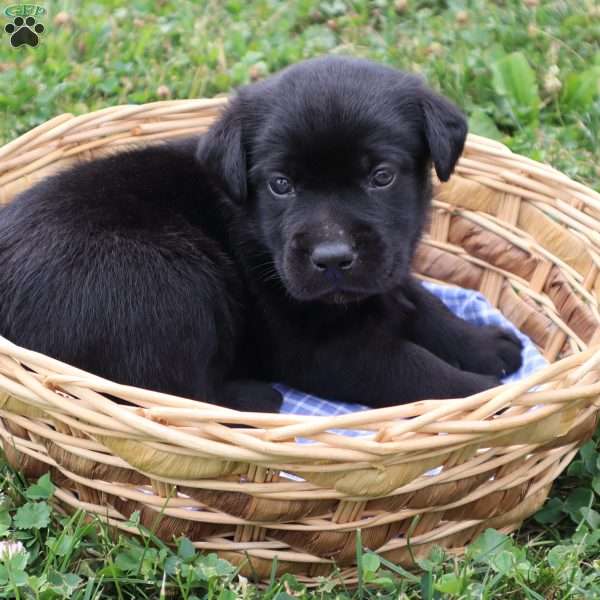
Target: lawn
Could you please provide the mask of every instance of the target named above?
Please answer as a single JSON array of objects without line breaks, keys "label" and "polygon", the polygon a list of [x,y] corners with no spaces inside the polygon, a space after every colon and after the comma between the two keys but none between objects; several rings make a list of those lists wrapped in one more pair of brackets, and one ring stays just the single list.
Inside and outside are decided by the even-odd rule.
[{"label": "lawn", "polygon": [[[600,6],[596,0],[549,1],[523,0],[370,0],[206,0],[157,0],[54,2],[41,3],[50,13],[38,20],[46,26],[39,47],[12,48],[3,27],[11,20],[2,14],[0,41],[0,144],[65,111],[78,114],[120,103],[139,103],[168,98],[210,97],[264,76],[301,59],[329,52],[367,57],[421,74],[434,86],[461,106],[469,116],[471,131],[502,141],[515,151],[551,164],[578,180],[600,190]],[[66,517],[51,508],[52,484],[45,478],[29,487],[5,465],[1,466],[0,537],[23,545],[0,561],[0,597],[89,599],[96,598],[293,598],[600,598],[600,459],[595,442],[589,442],[556,484],[545,507],[511,538],[489,530],[468,548],[466,558],[457,561],[437,549],[410,574],[360,549],[362,583],[356,591],[340,586],[334,574],[310,591],[290,576],[261,591],[237,575],[235,569],[214,555],[202,556],[184,539],[172,550],[150,536],[146,541],[115,536],[99,523],[85,521],[82,514]]]}]

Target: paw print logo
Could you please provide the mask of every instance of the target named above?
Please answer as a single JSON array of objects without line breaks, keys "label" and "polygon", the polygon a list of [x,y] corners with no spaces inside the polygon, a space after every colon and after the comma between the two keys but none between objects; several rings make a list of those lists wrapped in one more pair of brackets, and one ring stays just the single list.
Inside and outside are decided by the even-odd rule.
[{"label": "paw print logo", "polygon": [[24,44],[35,47],[39,44],[39,34],[43,33],[45,29],[41,23],[36,23],[36,19],[31,16],[24,19],[20,15],[14,18],[13,23],[8,23],[4,28],[6,32],[11,35],[10,40],[11,45],[16,48]]}]

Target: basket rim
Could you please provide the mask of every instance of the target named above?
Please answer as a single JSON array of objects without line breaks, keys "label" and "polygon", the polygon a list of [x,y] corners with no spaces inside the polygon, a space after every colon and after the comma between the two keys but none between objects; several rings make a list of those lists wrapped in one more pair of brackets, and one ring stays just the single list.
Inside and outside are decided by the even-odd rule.
[{"label": "basket rim", "polygon": [[[223,110],[235,94],[220,94],[210,98],[180,99],[161,100],[144,103],[129,103],[114,105],[79,114],[69,112],[60,114],[40,124],[10,141],[0,147],[0,160],[5,159],[26,143],[33,140],[40,142],[55,139],[59,141],[66,132],[76,130],[82,126],[95,125],[100,128],[110,122],[127,119],[133,116],[146,119],[166,116],[206,109]],[[465,149],[459,163],[464,162],[466,151],[480,149],[493,156],[508,159],[514,158],[519,160],[519,170],[524,173],[542,173],[576,192],[584,195],[579,198],[590,206],[600,209],[600,193],[584,183],[576,180],[550,165],[511,151],[504,143],[469,131],[465,145]],[[140,137],[140,142],[148,132],[134,127],[131,132],[133,137]]]}]

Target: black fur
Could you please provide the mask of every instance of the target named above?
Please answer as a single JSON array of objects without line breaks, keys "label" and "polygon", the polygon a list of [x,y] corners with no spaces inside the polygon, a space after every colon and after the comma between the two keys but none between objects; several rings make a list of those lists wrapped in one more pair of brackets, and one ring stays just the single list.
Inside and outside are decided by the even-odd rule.
[{"label": "black fur", "polygon": [[[277,410],[281,398],[266,382],[279,381],[323,397],[382,406],[431,397],[441,398],[471,394],[497,384],[500,375],[520,367],[520,344],[513,335],[495,328],[477,328],[459,320],[411,277],[409,268],[431,198],[430,170],[432,162],[440,179],[448,179],[464,146],[466,121],[454,106],[425,87],[419,78],[362,60],[327,57],[295,65],[264,81],[240,90],[220,119],[203,138],[131,151],[78,166],[34,186],[0,212],[0,333],[14,342],[117,381],[249,410]],[[277,195],[268,188],[274,177],[285,178],[294,186],[290,193]],[[376,187],[373,172],[381,166],[395,177],[389,185]]]}]

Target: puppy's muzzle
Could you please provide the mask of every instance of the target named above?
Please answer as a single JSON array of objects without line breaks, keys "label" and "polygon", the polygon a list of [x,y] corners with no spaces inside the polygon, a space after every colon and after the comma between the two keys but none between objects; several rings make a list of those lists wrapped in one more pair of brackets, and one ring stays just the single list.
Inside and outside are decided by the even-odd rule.
[{"label": "puppy's muzzle", "polygon": [[343,271],[350,271],[356,261],[357,255],[349,243],[342,241],[328,241],[317,244],[312,250],[310,254],[310,262],[314,270],[328,274],[337,274]]}]

